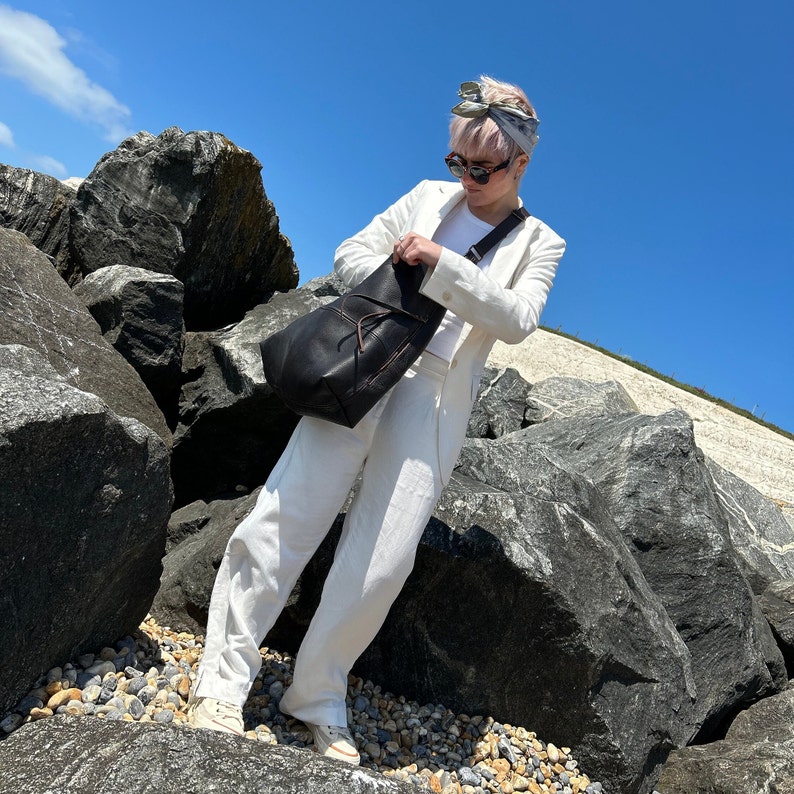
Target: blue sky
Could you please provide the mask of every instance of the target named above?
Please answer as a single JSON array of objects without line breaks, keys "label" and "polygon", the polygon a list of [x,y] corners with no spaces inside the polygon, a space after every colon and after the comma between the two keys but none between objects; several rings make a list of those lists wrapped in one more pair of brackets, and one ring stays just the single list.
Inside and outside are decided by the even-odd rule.
[{"label": "blue sky", "polygon": [[330,271],[336,245],[423,178],[446,179],[447,119],[460,83],[484,73],[522,85],[539,111],[541,138],[520,192],[528,208],[569,241],[542,323],[638,360],[794,432],[794,45],[794,4],[786,0],[694,0],[647,3],[631,0],[458,3],[286,2],[139,2],[129,3],[44,1],[0,3],[0,161],[62,177],[87,175],[101,156],[138,129],[158,134],[168,126],[219,131],[262,161],[264,183],[294,248],[302,282]]}]

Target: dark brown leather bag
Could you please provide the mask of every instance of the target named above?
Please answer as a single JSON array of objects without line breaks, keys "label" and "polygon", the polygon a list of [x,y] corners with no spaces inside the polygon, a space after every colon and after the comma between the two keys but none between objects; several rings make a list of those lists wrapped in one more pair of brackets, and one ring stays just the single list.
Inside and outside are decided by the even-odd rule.
[{"label": "dark brown leather bag", "polygon": [[[423,264],[412,266],[400,260],[395,266],[390,257],[350,292],[292,322],[259,343],[267,383],[290,409],[298,413],[353,427],[406,372],[420,355],[441,323],[447,309],[418,292],[427,269]],[[522,208],[516,211],[469,250],[466,256],[476,262],[530,214]]]}]

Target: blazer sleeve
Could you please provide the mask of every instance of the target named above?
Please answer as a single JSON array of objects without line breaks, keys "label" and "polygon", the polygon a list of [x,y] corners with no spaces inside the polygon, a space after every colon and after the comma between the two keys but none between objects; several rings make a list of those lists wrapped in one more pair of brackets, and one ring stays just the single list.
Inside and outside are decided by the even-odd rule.
[{"label": "blazer sleeve", "polygon": [[348,287],[353,288],[384,262],[387,256],[393,252],[393,247],[400,234],[404,233],[427,184],[426,179],[383,212],[373,218],[371,222],[358,233],[342,242],[335,252],[334,269],[336,273]]},{"label": "blazer sleeve", "polygon": [[449,309],[468,323],[507,343],[519,343],[537,328],[560,260],[565,250],[565,241],[542,222],[537,222],[536,228],[531,231],[528,245],[524,246],[509,286],[503,287],[471,261],[445,248],[435,268],[429,269],[421,288],[422,293]]}]

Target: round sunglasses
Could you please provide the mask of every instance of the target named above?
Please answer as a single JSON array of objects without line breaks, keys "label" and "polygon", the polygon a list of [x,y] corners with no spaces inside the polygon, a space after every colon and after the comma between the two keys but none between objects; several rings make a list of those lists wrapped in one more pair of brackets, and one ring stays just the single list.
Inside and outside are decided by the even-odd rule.
[{"label": "round sunglasses", "polygon": [[477,166],[469,166],[464,158],[453,151],[445,157],[445,162],[453,176],[459,179],[463,178],[464,174],[468,173],[472,180],[479,185],[483,185],[488,184],[491,174],[508,167],[510,163],[510,157],[502,163],[492,168]]}]

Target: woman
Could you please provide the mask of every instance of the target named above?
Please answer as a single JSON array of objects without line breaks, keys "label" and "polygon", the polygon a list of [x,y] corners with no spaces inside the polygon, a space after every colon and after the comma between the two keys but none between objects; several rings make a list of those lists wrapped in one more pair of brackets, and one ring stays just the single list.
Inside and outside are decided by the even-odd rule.
[{"label": "woman", "polygon": [[253,510],[231,536],[213,589],[204,654],[188,718],[193,726],[243,734],[242,707],[261,664],[258,646],[278,616],[299,575],[332,524],[363,465],[361,486],[347,513],[342,535],[317,609],[296,658],[293,681],[280,703],[281,710],[305,722],[322,754],[357,764],[360,758],[346,723],[347,674],[376,633],[412,569],[418,541],[458,457],[486,358],[496,338],[517,344],[536,328],[565,245],[563,240],[539,220],[529,217],[476,264],[462,255],[520,205],[518,189],[537,139],[535,111],[521,89],[483,76],[478,83],[463,83],[450,130],[449,170],[460,182],[424,181],[337,249],[334,270],[352,288],[389,256],[428,267],[421,291],[449,310],[422,357],[353,429],[311,418],[301,419],[283,455],[274,468]]}]

